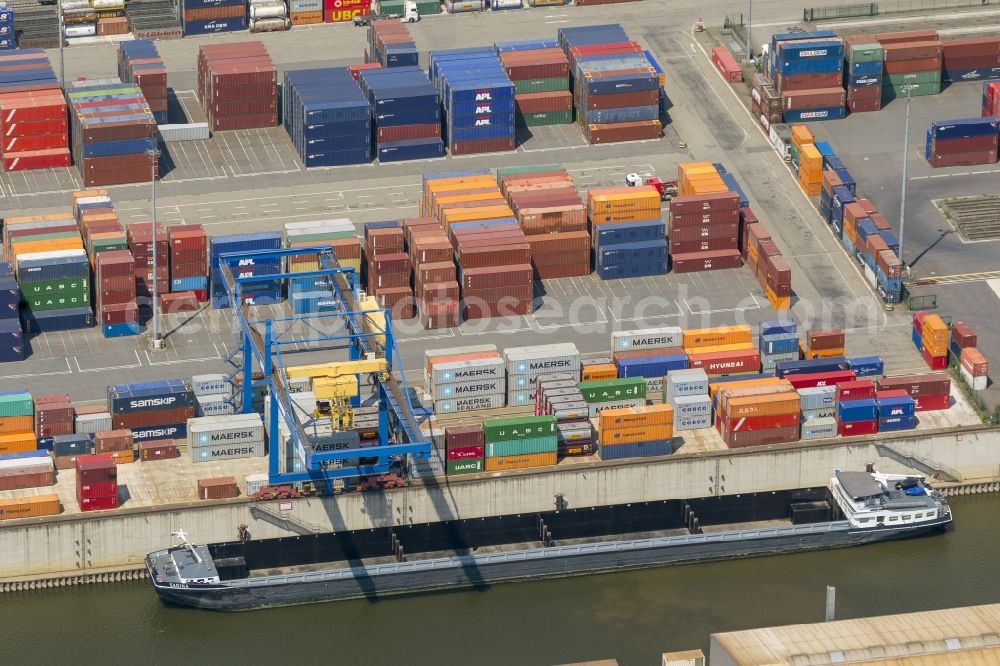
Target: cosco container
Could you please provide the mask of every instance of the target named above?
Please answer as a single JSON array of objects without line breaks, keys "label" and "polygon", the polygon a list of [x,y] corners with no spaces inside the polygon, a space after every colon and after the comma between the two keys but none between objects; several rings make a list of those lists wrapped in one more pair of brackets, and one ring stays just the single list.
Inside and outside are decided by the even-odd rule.
[{"label": "cosco container", "polygon": [[205,375],[194,375],[191,379],[191,386],[195,396],[204,396],[206,395],[232,393],[234,389],[232,383],[228,381],[225,375],[219,374],[207,374]]},{"label": "cosco container", "polygon": [[708,393],[708,376],[703,368],[683,369],[670,372],[665,379],[665,389],[664,398],[666,402],[671,402],[676,398],[683,396],[703,395]]},{"label": "cosco container", "polygon": [[205,395],[196,396],[196,417],[231,415],[236,413],[236,405],[232,394],[209,394]]}]

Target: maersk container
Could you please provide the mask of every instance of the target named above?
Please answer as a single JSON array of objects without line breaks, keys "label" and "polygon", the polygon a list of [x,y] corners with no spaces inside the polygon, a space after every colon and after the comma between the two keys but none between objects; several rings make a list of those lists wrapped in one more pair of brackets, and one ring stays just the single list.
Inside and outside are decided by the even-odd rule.
[{"label": "maersk container", "polygon": [[801,425],[801,439],[806,440],[810,440],[834,437],[837,435],[837,423],[835,418],[831,417],[823,417],[804,420]]},{"label": "maersk container", "polygon": [[623,444],[600,444],[599,453],[602,460],[614,460],[630,458],[660,456],[670,455],[673,451],[673,438],[664,440]]},{"label": "maersk container", "polygon": [[504,370],[505,366],[503,359],[498,356],[493,358],[485,358],[434,364],[431,375],[430,382],[432,389],[441,385],[483,379],[498,379],[503,380],[505,376]]},{"label": "maersk container", "polygon": [[466,396],[499,394],[504,392],[506,383],[504,377],[494,377],[436,385],[432,396],[434,400],[449,400]]},{"label": "maersk container", "polygon": [[710,415],[712,410],[711,398],[706,394],[699,395],[677,396],[672,401],[675,419],[680,416],[685,417],[693,417]]},{"label": "maersk container", "polygon": [[802,411],[831,408],[835,405],[837,388],[834,384],[833,386],[822,386],[803,388],[797,390],[800,400],[800,408]]},{"label": "maersk container", "polygon": [[690,363],[686,354],[663,354],[665,355],[630,359],[619,359],[616,363],[617,374],[621,378],[637,377],[652,378],[661,378],[672,371],[687,369]]},{"label": "maersk container", "polygon": [[263,423],[259,414],[239,414],[241,415],[215,416],[188,419],[188,446],[195,448],[256,442],[263,442],[265,437]]},{"label": "maersk container", "polygon": [[827,407],[815,409],[804,409],[800,411],[802,421],[819,418],[836,418],[836,404],[832,404]]},{"label": "maersk container", "polygon": [[[505,397],[502,393],[493,395],[476,396],[447,400],[438,401],[434,403],[434,411],[439,414],[488,409],[497,409],[505,406]],[[524,404],[530,404],[530,400]]]},{"label": "maersk container", "polygon": [[611,342],[613,351],[626,351],[661,348],[676,348],[682,346],[682,329],[676,326],[613,332]]},{"label": "maersk container", "polygon": [[248,441],[234,443],[200,447],[190,449],[192,462],[207,462],[257,457],[264,457],[266,449],[265,443],[261,441]]}]

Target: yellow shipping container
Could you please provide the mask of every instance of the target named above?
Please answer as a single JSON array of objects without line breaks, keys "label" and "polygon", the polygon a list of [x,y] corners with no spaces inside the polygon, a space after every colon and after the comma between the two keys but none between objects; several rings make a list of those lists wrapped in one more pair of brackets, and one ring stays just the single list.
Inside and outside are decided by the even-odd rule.
[{"label": "yellow shipping container", "polygon": [[752,342],[751,327],[745,324],[732,326],[697,329],[690,329],[683,332],[682,345],[685,350],[722,345],[730,345]]},{"label": "yellow shipping container", "polygon": [[506,205],[445,210],[442,215],[442,223],[446,230],[452,223],[470,221],[510,218],[514,217],[513,211]]},{"label": "yellow shipping container", "polygon": [[61,506],[58,495],[54,494],[46,494],[27,497],[7,499],[0,499],[0,519],[14,519],[46,516],[60,514]]},{"label": "yellow shipping container", "polygon": [[673,426],[672,422],[666,425],[653,425],[637,427],[618,427],[606,429],[599,429],[598,438],[601,444],[627,444],[662,440],[671,438],[673,434]]},{"label": "yellow shipping container", "polygon": [[80,190],[72,193],[71,198],[72,201],[75,205],[81,198],[87,198],[103,196],[108,196],[108,190],[101,188],[96,188],[92,189]]},{"label": "yellow shipping container", "polygon": [[111,452],[111,454],[115,464],[127,464],[136,462],[135,453],[133,449],[129,449],[127,450],[117,451]]},{"label": "yellow shipping container", "polygon": [[800,171],[804,169],[811,172],[822,172],[822,167],[823,159],[821,154],[814,144],[810,143],[800,147]]},{"label": "yellow shipping container", "polygon": [[486,471],[494,472],[550,466],[557,464],[557,452],[548,453],[528,454],[522,455],[489,457],[485,458],[485,467]]},{"label": "yellow shipping container", "polygon": [[800,412],[800,399],[795,391],[769,394],[738,397],[732,397],[728,399],[725,413],[727,418],[735,418],[759,416],[774,416]]},{"label": "yellow shipping container", "polygon": [[19,224],[64,220],[73,220],[72,214],[67,213],[56,214],[52,214],[25,216],[17,216],[4,219],[5,227],[12,227]]},{"label": "yellow shipping container", "polygon": [[814,138],[809,129],[804,125],[791,125],[791,134],[792,144],[801,149],[802,146],[806,144],[810,144],[814,142]]},{"label": "yellow shipping container", "polygon": [[791,386],[786,380],[775,377],[769,377],[767,378],[743,380],[730,382],[723,382],[709,383],[709,395],[714,398],[716,393],[724,389],[726,391],[735,391],[747,388],[758,387]]},{"label": "yellow shipping container", "polygon": [[770,288],[766,288],[765,291],[769,302],[776,311],[781,312],[789,310],[791,303],[791,296],[777,296]]},{"label": "yellow shipping container", "polygon": [[588,191],[587,203],[589,212],[595,212],[604,213],[608,212],[661,211],[661,202],[659,192],[653,186],[640,186],[638,187],[619,187],[595,188]]},{"label": "yellow shipping container", "polygon": [[714,345],[703,347],[698,347],[696,353],[698,354],[721,353],[748,350],[749,349],[757,349],[752,343],[746,342],[748,343],[725,344],[721,345]]},{"label": "yellow shipping container", "polygon": [[931,314],[924,317],[922,327],[921,337],[925,344],[929,343],[935,347],[943,346],[947,348],[949,336],[949,330],[947,325],[939,315],[935,314]]},{"label": "yellow shipping container", "polygon": [[6,434],[30,432],[34,427],[34,421],[32,416],[11,416],[7,417],[0,417],[0,434]]},{"label": "yellow shipping container", "polygon": [[678,181],[684,180],[692,175],[700,173],[708,173],[713,172],[717,173],[717,169],[712,163],[706,162],[692,162],[688,163],[680,163],[678,166]]},{"label": "yellow shipping container", "polygon": [[582,367],[581,374],[581,381],[596,381],[617,378],[617,371],[616,366],[612,363],[605,363],[586,366]]},{"label": "yellow shipping container", "polygon": [[34,431],[27,431],[23,432],[0,434],[0,454],[16,453],[36,450],[37,446],[37,440]]},{"label": "yellow shipping container", "polygon": [[933,343],[925,339],[926,340],[922,340],[922,348],[927,351],[930,356],[937,357],[946,356],[948,353],[948,343],[938,344]]},{"label": "yellow shipping container", "polygon": [[825,350],[811,350],[806,348],[802,348],[800,344],[800,352],[804,359],[809,360],[813,360],[823,358],[834,358],[844,356],[845,349],[843,347],[839,348],[833,348]]},{"label": "yellow shipping container", "polygon": [[637,407],[606,409],[601,412],[598,419],[599,429],[601,431],[617,428],[643,427],[673,424],[673,406],[669,404],[657,404]]}]

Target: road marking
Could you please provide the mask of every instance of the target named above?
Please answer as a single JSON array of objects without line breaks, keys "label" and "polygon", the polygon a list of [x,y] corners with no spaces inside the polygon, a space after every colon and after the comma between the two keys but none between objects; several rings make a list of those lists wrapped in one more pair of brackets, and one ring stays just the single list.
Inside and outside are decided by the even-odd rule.
[{"label": "road marking", "polygon": [[63,358],[67,365],[67,370],[36,373],[26,373],[0,376],[0,379],[9,380],[33,377],[42,377],[56,375],[68,375],[73,373],[68,360],[68,359]]}]

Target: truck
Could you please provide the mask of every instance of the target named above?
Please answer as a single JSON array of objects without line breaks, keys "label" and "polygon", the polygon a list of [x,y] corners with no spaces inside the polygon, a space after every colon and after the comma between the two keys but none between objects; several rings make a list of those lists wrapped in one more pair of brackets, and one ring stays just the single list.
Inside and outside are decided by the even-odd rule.
[{"label": "truck", "polygon": [[353,24],[358,27],[362,27],[370,25],[373,21],[391,19],[399,19],[405,23],[414,23],[420,20],[420,18],[416,3],[410,0],[407,0],[404,5],[402,14],[394,13],[386,13],[363,15],[358,15],[353,18]]}]

